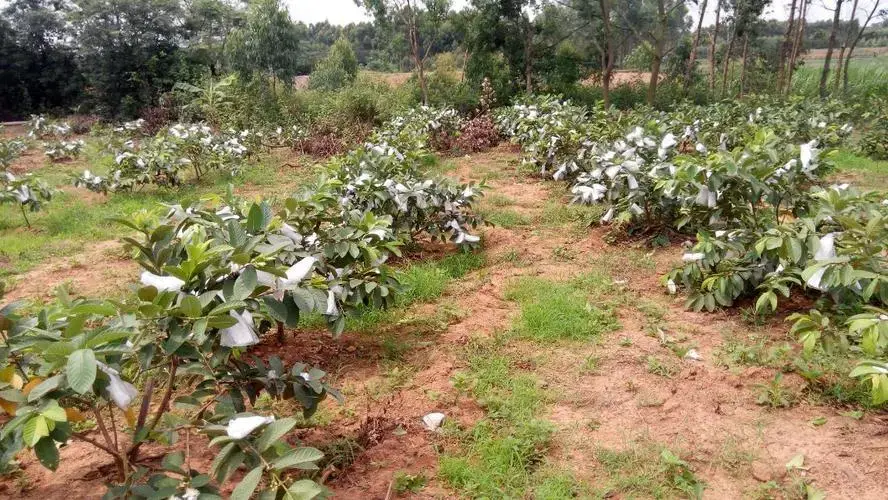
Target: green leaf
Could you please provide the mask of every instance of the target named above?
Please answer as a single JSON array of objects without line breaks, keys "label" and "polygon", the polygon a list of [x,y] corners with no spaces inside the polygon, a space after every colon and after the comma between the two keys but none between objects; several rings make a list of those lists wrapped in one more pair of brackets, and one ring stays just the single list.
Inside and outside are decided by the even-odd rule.
[{"label": "green leaf", "polygon": [[265,451],[273,445],[296,425],[296,420],[289,418],[283,418],[285,419],[276,420],[266,426],[255,443],[256,449],[261,453]]},{"label": "green leaf", "polygon": [[201,317],[202,307],[199,299],[192,295],[184,295],[179,305],[179,309],[184,316],[192,318]]},{"label": "green leaf", "polygon": [[29,447],[34,447],[40,439],[49,436],[49,428],[47,419],[41,415],[38,414],[29,419],[24,425],[23,430],[23,436],[24,444]]},{"label": "green leaf", "polygon": [[311,500],[316,498],[324,492],[324,488],[313,481],[308,479],[302,479],[291,484],[287,491],[290,496],[298,500]]},{"label": "green leaf", "polygon": [[90,391],[95,380],[97,371],[97,365],[95,355],[91,349],[81,349],[74,352],[69,356],[66,367],[67,380],[71,389],[80,394],[84,394]]},{"label": "green leaf", "polygon": [[35,387],[28,395],[28,401],[33,402],[38,400],[43,396],[52,391],[58,388],[64,378],[64,374],[59,374],[45,380]]},{"label": "green leaf", "polygon": [[232,300],[244,300],[252,294],[257,285],[257,276],[255,268],[248,266],[240,274],[234,284]]},{"label": "green leaf", "polygon": [[161,465],[165,470],[173,472],[184,473],[182,466],[184,464],[185,460],[184,452],[180,451],[176,451],[168,454],[163,457]]},{"label": "green leaf", "polygon": [[297,448],[296,450],[273,461],[272,465],[276,470],[280,470],[290,468],[297,468],[307,470],[313,470],[317,468],[316,462],[324,456],[322,451],[310,447]]},{"label": "green leaf", "polygon": [[59,454],[58,449],[53,439],[49,437],[42,437],[34,446],[34,450],[37,457],[41,464],[48,469],[55,471],[59,464]]},{"label": "green leaf", "polygon": [[249,500],[261,480],[263,468],[260,466],[255,468],[245,475],[241,482],[234,488],[230,497],[231,500]]},{"label": "green leaf", "polygon": [[50,400],[37,412],[46,418],[55,422],[67,422],[67,415],[64,409],[60,407],[59,403],[54,400]]}]

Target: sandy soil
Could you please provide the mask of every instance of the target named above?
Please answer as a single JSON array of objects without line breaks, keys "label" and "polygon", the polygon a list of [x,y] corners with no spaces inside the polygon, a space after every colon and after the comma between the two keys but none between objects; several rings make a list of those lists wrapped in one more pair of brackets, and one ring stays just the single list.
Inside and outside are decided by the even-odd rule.
[{"label": "sandy soil", "polygon": [[[589,271],[590,266],[608,271],[626,299],[619,310],[621,329],[587,345],[534,345],[519,343],[509,348],[537,361],[530,367],[555,395],[544,416],[556,425],[555,446],[547,459],[594,485],[603,475],[594,453],[599,446],[621,449],[640,439],[652,439],[680,450],[706,484],[705,498],[746,498],[763,482],[785,480],[787,460],[800,453],[805,454],[806,477],[832,498],[888,499],[888,484],[884,480],[884,465],[888,459],[888,429],[878,415],[869,414],[860,421],[841,416],[841,408],[803,404],[784,410],[770,410],[756,404],[756,385],[773,379],[774,372],[766,368],[727,369],[718,363],[716,354],[731,334],[748,334],[749,328],[734,313],[700,314],[685,312],[681,299],[664,295],[658,278],[680,258],[680,245],[658,250],[606,245],[602,228],[579,232],[533,224],[512,229],[492,228],[484,230],[484,248],[488,265],[453,283],[438,302],[413,306],[405,317],[421,317],[452,309],[443,327],[416,339],[415,325],[408,322],[388,327],[385,334],[416,341],[404,360],[396,364],[386,360],[378,335],[347,333],[332,341],[326,332],[301,329],[290,333],[283,347],[269,338],[257,354],[277,354],[287,361],[302,360],[320,363],[348,398],[342,406],[326,400],[315,424],[291,437],[321,447],[343,437],[361,444],[353,463],[325,469],[326,484],[338,499],[386,499],[395,472],[424,473],[431,481],[415,498],[451,498],[458,496],[435,478],[438,450],[446,444],[439,435],[422,429],[421,416],[432,411],[443,411],[447,417],[467,426],[483,417],[482,408],[452,387],[451,377],[465,366],[462,347],[472,338],[489,336],[508,327],[519,309],[503,295],[508,281],[516,276],[538,276],[560,281]],[[62,465],[56,474],[44,471],[29,453],[21,456],[23,471],[16,480],[0,484],[7,494],[19,498],[99,497],[105,457],[77,443],[62,448]],[[495,172],[489,190],[511,199],[510,208],[534,219],[557,194],[553,184],[528,177],[517,171],[517,153],[506,145],[493,151],[459,159],[454,175],[475,181]],[[674,356],[648,328],[639,304],[652,304],[662,309],[666,334],[698,349],[703,361],[679,361],[679,372],[670,379],[652,374],[645,367],[646,356]],[[749,450],[755,459],[739,468],[725,465],[726,450],[733,446]],[[590,354],[599,357],[599,368],[591,374],[577,370]],[[787,326],[779,324],[756,331],[782,339]],[[573,260],[556,259],[556,247],[569,250]],[[101,277],[85,275],[78,285],[88,287]],[[519,265],[502,257],[515,252],[525,264]],[[203,446],[197,460],[209,460],[213,454]],[[818,427],[809,424],[814,417],[826,417],[827,423]],[[40,292],[37,286],[20,290],[20,296]],[[800,388],[804,381],[787,376],[787,383]],[[134,276],[134,270],[122,267],[117,276]]]}]

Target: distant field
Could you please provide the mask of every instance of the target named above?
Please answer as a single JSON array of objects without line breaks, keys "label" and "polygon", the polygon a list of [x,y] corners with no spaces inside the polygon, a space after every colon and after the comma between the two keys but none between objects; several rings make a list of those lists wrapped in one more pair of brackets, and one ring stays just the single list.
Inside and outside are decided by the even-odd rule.
[{"label": "distant field", "polygon": [[[888,55],[888,47],[859,47],[854,50],[852,58],[854,59],[859,58],[882,56]],[[827,51],[827,49],[812,49],[803,55],[803,59],[808,60],[808,59],[819,60],[824,59]]]}]

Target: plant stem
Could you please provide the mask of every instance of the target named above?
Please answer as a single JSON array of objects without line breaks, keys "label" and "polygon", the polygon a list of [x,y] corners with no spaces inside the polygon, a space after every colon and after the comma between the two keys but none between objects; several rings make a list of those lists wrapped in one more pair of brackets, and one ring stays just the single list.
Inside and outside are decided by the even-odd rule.
[{"label": "plant stem", "polygon": [[28,228],[30,229],[31,225],[25,211],[24,206],[23,204],[20,204],[20,210]]},{"label": "plant stem", "polygon": [[[177,358],[173,357],[170,362],[170,369],[168,378],[166,391],[156,412],[153,419],[147,428],[146,436],[152,432],[159,422],[162,416],[166,412],[174,387],[174,382],[178,364]],[[134,442],[127,453],[130,462],[135,462],[138,457],[138,451],[143,441],[139,440],[138,442]],[[142,429],[137,427],[136,431],[137,433]]]}]

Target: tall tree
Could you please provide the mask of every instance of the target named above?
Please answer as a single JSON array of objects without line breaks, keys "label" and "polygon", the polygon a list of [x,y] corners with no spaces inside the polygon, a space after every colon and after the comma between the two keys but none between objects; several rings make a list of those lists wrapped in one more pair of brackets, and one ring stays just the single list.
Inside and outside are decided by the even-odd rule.
[{"label": "tall tree", "polygon": [[841,8],[844,0],[836,0],[836,2],[831,30],[826,53],[824,60],[824,64],[820,79],[819,92],[821,98],[825,98],[827,95],[827,84],[831,67],[831,62],[841,18]]},{"label": "tall tree", "polygon": [[607,110],[610,106],[610,84],[614,60],[614,54],[613,47],[614,43],[611,26],[611,17],[610,0],[599,0],[600,10],[603,28],[604,38],[602,54],[602,83],[604,107]]},{"label": "tall tree", "polygon": [[709,60],[710,65],[709,82],[709,87],[710,91],[713,91],[715,87],[716,69],[716,53],[720,23],[720,17],[722,9],[723,0],[718,0],[716,5],[715,22],[710,37]]},{"label": "tall tree", "polygon": [[792,0],[789,17],[787,21],[784,36],[779,46],[778,61],[777,89],[782,89],[786,70],[786,65],[790,49],[791,39],[793,32],[796,14],[796,9],[798,0]]},{"label": "tall tree", "polygon": [[792,79],[795,69],[798,56],[801,52],[804,39],[804,35],[807,22],[807,15],[811,0],[801,0],[800,12],[796,26],[790,59],[787,68],[786,72],[784,92],[788,94],[792,87]]},{"label": "tall tree", "polygon": [[273,86],[279,79],[290,86],[293,77],[297,74],[300,38],[298,29],[291,20],[288,13],[279,0],[257,0],[250,5],[244,26],[232,32],[226,47],[227,56],[233,68],[244,76],[260,75],[271,79]]},{"label": "tall tree", "polygon": [[78,46],[78,62],[88,80],[92,99],[100,113],[112,115],[135,115],[142,107],[154,103],[160,93],[170,90],[177,81],[187,80],[179,47],[181,36],[180,24],[182,17],[181,3],[176,0],[78,0],[71,14]]},{"label": "tall tree", "polygon": [[185,3],[183,29],[185,33],[184,45],[192,59],[197,63],[205,65],[213,76],[217,76],[222,73],[225,53],[225,47],[230,33],[244,24],[244,12],[232,4],[224,0],[192,0]]},{"label": "tall tree", "polygon": [[77,67],[74,50],[65,43],[71,34],[65,18],[69,6],[61,2],[46,0],[13,0],[2,10],[2,27],[3,50],[0,57],[0,114],[18,118],[27,111],[42,111],[67,108],[79,97],[83,86],[83,79]]},{"label": "tall tree", "polygon": [[699,14],[698,21],[693,40],[689,57],[688,65],[685,76],[685,81],[686,89],[690,87],[692,83],[694,74],[696,73],[696,61],[703,21],[708,4],[708,0],[702,0],[699,10]]},{"label": "tall tree", "polygon": [[425,62],[436,38],[450,8],[450,0],[355,0],[356,4],[363,6],[373,14],[378,23],[392,25],[401,24],[405,29],[414,66],[420,86],[422,102],[428,104],[428,92],[424,69]]},{"label": "tall tree", "polygon": [[839,49],[834,80],[834,92],[839,90],[842,75],[844,55],[850,44],[856,25],[856,15],[858,4],[858,0],[853,0],[850,16],[850,20],[847,24],[842,44]]},{"label": "tall tree", "polygon": [[[851,58],[854,50],[863,35],[864,32],[869,25],[879,9],[881,2],[880,0],[874,0],[871,8],[862,26],[856,30],[856,34],[850,44],[847,52],[842,70],[843,86],[842,84],[843,91],[847,91],[849,80],[849,76],[848,76]],[[883,17],[888,17],[888,12],[883,12]]]}]

